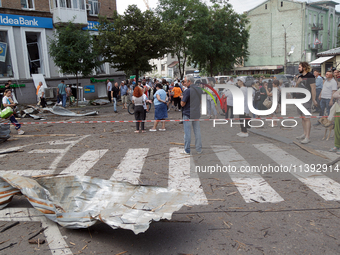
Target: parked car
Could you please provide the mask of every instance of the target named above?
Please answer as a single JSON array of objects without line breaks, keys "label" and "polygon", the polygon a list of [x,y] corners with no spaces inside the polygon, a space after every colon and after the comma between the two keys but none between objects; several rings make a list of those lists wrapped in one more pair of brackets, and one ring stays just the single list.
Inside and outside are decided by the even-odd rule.
[{"label": "parked car", "polygon": [[229,80],[231,76],[215,76],[216,84],[226,84],[228,80]]},{"label": "parked car", "polygon": [[279,81],[282,80],[285,87],[290,87],[290,82],[285,74],[279,74],[275,75],[272,75],[271,78],[279,80]]},{"label": "parked car", "polygon": [[215,78],[211,77],[201,77],[199,78],[195,78],[195,85],[198,85],[203,83],[204,84],[210,84],[212,82],[215,86],[216,82]]}]

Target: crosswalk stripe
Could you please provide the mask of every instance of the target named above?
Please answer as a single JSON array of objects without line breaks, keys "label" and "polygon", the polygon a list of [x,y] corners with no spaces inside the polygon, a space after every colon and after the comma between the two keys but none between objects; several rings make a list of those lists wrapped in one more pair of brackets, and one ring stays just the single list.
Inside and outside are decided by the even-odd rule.
[{"label": "crosswalk stripe", "polygon": [[68,167],[59,174],[67,174],[72,175],[83,176],[101,159],[108,150],[106,149],[104,150],[97,150],[89,151],[85,152],[82,156],[75,161]]},{"label": "crosswalk stripe", "polygon": [[[233,182],[236,183],[236,186],[242,196],[247,203],[255,202],[266,203],[277,203],[285,200],[257,173],[246,173],[236,172],[234,173],[230,172],[229,175]],[[230,146],[211,146],[219,159],[224,166],[236,166],[238,172],[242,166],[249,166],[249,163],[234,149]]]},{"label": "crosswalk stripe", "polygon": [[327,157],[332,161],[340,157],[340,155],[333,152],[318,150],[317,150],[318,152],[326,156]]},{"label": "crosswalk stripe", "polygon": [[290,173],[312,190],[324,199],[328,201],[340,200],[340,184],[336,182],[328,177],[320,173],[316,172],[307,172],[302,169],[301,173],[299,166],[304,167],[305,163],[292,155],[272,144],[254,144],[253,146],[265,154],[277,163],[277,164],[290,167],[291,165],[296,166],[296,171],[291,171]]},{"label": "crosswalk stripe", "polygon": [[192,157],[186,155],[182,155],[181,152],[184,148],[170,147],[169,164],[169,172],[168,189],[174,189],[187,192],[190,192],[194,194],[190,202],[186,205],[204,205],[208,204],[208,202],[202,187],[200,180],[197,175],[197,173],[194,177],[194,173],[190,173],[190,163],[193,167],[194,163]]},{"label": "crosswalk stripe", "polygon": [[54,170],[0,170],[0,175],[7,173],[17,174],[17,175],[30,177],[33,176],[45,175],[49,175],[54,173]]},{"label": "crosswalk stripe", "polygon": [[47,154],[62,153],[63,153],[64,149],[38,149],[30,151],[27,153],[39,153],[43,154],[43,153]]},{"label": "crosswalk stripe", "polygon": [[61,234],[57,225],[57,224],[51,221],[45,217],[42,213],[37,210],[33,208],[6,208],[0,211],[0,220],[3,221],[21,221],[19,222],[26,221],[41,222],[43,228],[45,228],[44,233],[47,242],[52,254],[55,255],[73,255],[72,251],[68,247],[68,245]]},{"label": "crosswalk stripe", "polygon": [[140,148],[136,149],[129,149],[127,153],[125,155],[123,159],[111,177],[110,180],[122,181],[126,181],[131,183],[134,184],[139,184],[140,182],[139,178],[145,161],[147,155],[149,150],[148,148]]}]

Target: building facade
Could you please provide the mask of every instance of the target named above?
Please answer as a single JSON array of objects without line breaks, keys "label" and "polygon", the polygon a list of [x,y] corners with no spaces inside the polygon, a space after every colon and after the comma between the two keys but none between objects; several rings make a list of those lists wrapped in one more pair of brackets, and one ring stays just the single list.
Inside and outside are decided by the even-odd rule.
[{"label": "building facade", "polygon": [[243,67],[237,67],[234,71],[238,74],[276,73],[283,72],[286,63],[288,69],[284,72],[294,74],[297,72],[298,62],[303,61],[310,62],[317,58],[317,52],[324,51],[336,47],[338,28],[340,24],[340,13],[334,9],[340,3],[333,1],[328,1],[306,2],[283,0],[268,0],[246,13],[250,21],[249,56]]},{"label": "building facade", "polygon": [[[89,30],[93,34],[97,33],[95,26],[98,22],[98,15],[111,16],[116,8],[116,0],[0,0],[0,85],[10,80],[16,85],[16,97],[20,103],[35,103],[36,99],[35,92],[35,88],[32,76],[34,74],[41,74],[45,79],[46,83],[49,88],[55,88],[63,78],[66,84],[75,85],[76,81],[74,76],[66,75],[59,72],[59,68],[55,66],[53,60],[49,55],[49,38],[52,38],[56,24],[70,21],[71,20],[83,27],[84,30]],[[119,81],[125,78],[124,73],[118,72],[110,67],[107,62],[100,67],[93,71],[92,77],[81,77],[79,81],[81,89],[73,92],[81,101],[83,98],[92,99],[106,95],[105,79],[109,79]],[[55,93],[46,93],[48,97],[56,97]]]}]

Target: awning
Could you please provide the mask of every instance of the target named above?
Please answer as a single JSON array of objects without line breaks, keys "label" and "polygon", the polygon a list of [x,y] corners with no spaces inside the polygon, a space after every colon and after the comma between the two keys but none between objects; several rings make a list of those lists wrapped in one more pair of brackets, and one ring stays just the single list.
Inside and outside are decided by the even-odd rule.
[{"label": "awning", "polygon": [[310,62],[310,65],[313,66],[319,66],[323,63],[332,58],[334,58],[334,56],[328,56],[326,57],[321,57],[317,59],[313,60],[315,61]]},{"label": "awning", "polygon": [[178,64],[180,62],[178,61],[173,61],[169,66],[168,64],[168,68],[172,68]]},{"label": "awning", "polygon": [[261,70],[274,70],[283,69],[283,66],[250,66],[246,67],[237,67],[232,70],[239,71],[244,71]]}]

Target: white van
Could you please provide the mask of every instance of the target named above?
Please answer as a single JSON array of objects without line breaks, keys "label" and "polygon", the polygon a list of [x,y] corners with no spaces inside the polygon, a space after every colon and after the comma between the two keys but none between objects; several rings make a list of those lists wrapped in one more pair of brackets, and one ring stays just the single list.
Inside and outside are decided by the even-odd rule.
[{"label": "white van", "polygon": [[228,80],[229,80],[231,76],[215,76],[216,84],[226,84]]}]

